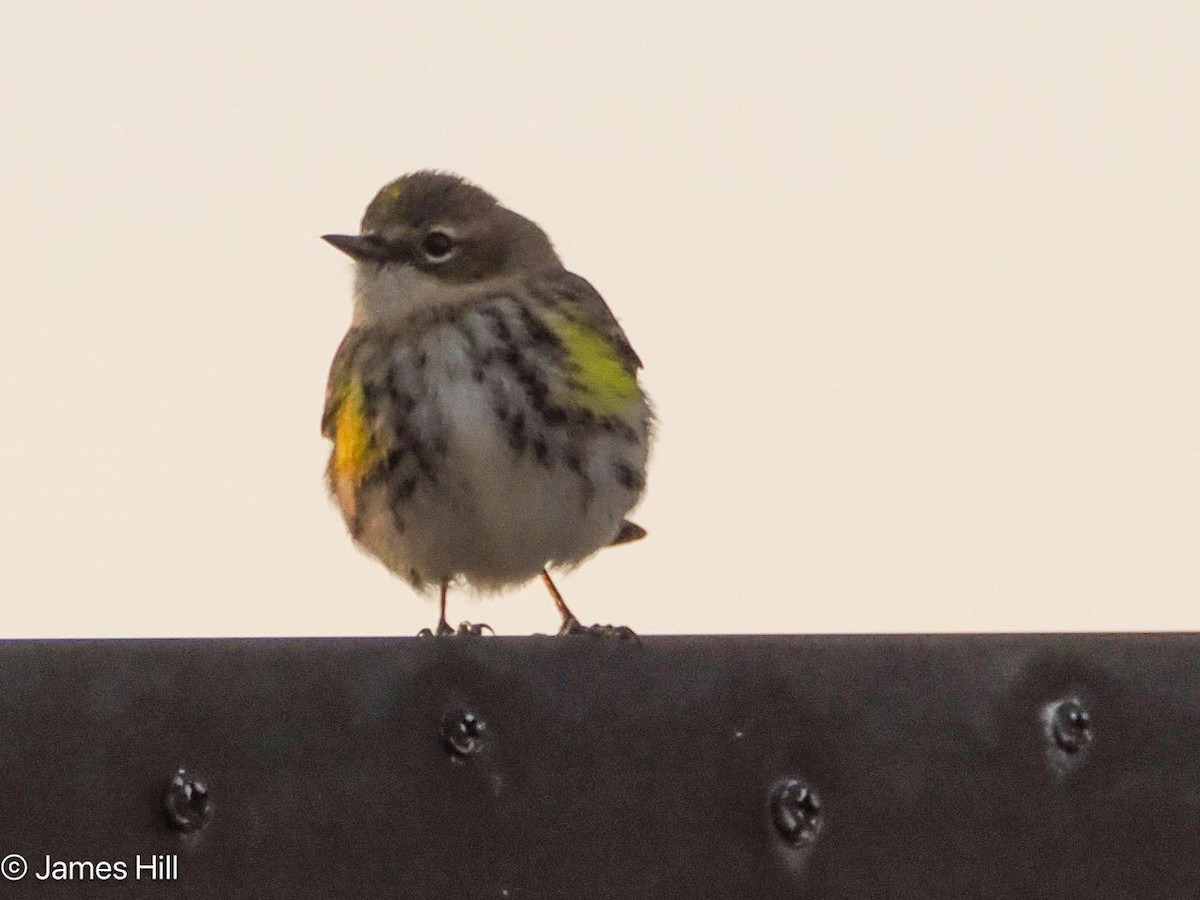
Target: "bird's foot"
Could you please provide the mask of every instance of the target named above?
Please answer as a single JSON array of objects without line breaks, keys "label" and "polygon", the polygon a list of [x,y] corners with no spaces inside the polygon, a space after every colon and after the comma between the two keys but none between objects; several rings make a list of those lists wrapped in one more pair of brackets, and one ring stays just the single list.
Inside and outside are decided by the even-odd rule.
[{"label": "bird's foot", "polygon": [[491,626],[481,623],[476,624],[463,621],[456,630],[443,619],[438,624],[435,631],[427,628],[421,630],[417,636],[423,638],[462,636],[472,636],[477,637],[482,636],[485,629],[491,633],[495,633]]},{"label": "bird's foot", "polygon": [[491,626],[483,623],[472,623],[464,621],[460,623],[455,633],[456,635],[465,636],[473,636],[478,637],[483,635],[484,630],[494,635],[495,633]]},{"label": "bird's foot", "polygon": [[564,619],[558,633],[560,636],[573,635],[588,635],[598,637],[614,637],[624,640],[631,640],[638,641],[638,637],[632,629],[626,626],[616,626],[609,624],[594,624],[590,626],[583,626],[575,616],[570,616]]}]

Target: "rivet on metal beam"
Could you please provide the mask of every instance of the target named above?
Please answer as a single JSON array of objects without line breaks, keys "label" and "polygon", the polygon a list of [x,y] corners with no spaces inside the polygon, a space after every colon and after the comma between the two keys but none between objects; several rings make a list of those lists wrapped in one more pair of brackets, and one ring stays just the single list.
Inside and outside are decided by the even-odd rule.
[{"label": "rivet on metal beam", "polygon": [[205,826],[211,816],[213,806],[205,780],[180,768],[172,778],[164,797],[164,808],[169,822],[179,830],[186,833],[194,832]]},{"label": "rivet on metal beam", "polygon": [[1091,744],[1093,737],[1091,714],[1086,705],[1077,697],[1069,697],[1051,703],[1046,709],[1045,718],[1048,735],[1058,749],[1069,755],[1079,754]]},{"label": "rivet on metal beam", "polygon": [[487,723],[473,711],[462,707],[456,707],[448,711],[443,718],[441,732],[445,746],[457,759],[479,754],[483,749],[487,732]]},{"label": "rivet on metal beam", "polygon": [[771,796],[771,814],[776,831],[785,842],[794,847],[804,847],[812,845],[819,835],[824,823],[821,801],[814,789],[801,779],[789,779],[775,784]]}]

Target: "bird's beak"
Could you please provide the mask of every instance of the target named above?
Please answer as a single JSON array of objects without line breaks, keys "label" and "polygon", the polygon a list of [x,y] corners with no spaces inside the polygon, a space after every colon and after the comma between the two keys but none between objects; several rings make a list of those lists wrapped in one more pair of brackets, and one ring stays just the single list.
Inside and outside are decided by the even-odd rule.
[{"label": "bird's beak", "polygon": [[385,241],[373,234],[361,235],[348,235],[330,234],[321,236],[327,242],[356,260],[381,262],[390,261],[402,261],[408,257],[406,248],[396,243]]}]

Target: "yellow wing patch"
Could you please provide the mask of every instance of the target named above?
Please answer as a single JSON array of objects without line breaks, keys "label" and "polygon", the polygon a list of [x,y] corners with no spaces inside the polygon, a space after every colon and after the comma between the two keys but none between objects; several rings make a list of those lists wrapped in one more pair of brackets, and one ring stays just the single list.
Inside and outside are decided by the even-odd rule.
[{"label": "yellow wing patch", "polygon": [[618,351],[604,335],[574,320],[563,318],[550,326],[566,350],[568,363],[575,372],[574,384],[567,386],[565,400],[572,405],[585,408],[597,415],[610,415],[621,411],[639,396],[636,376],[620,356]]},{"label": "yellow wing patch", "polygon": [[378,458],[374,440],[365,413],[365,396],[362,386],[355,381],[347,386],[339,403],[335,419],[334,436],[333,469],[338,479],[348,481],[356,485],[360,483],[372,469]]}]

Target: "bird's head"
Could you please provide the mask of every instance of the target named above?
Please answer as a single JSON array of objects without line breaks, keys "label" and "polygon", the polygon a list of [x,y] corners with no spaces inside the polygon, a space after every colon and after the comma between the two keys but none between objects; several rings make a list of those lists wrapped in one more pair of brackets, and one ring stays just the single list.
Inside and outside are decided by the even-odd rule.
[{"label": "bird's head", "polygon": [[491,194],[455,175],[430,171],[421,171],[402,176],[383,187],[367,207],[358,235],[325,234],[324,239],[356,261],[359,318],[379,318],[400,313],[458,293],[445,289],[477,284],[497,277],[535,275],[562,266],[546,234],[533,222],[499,204]]}]

